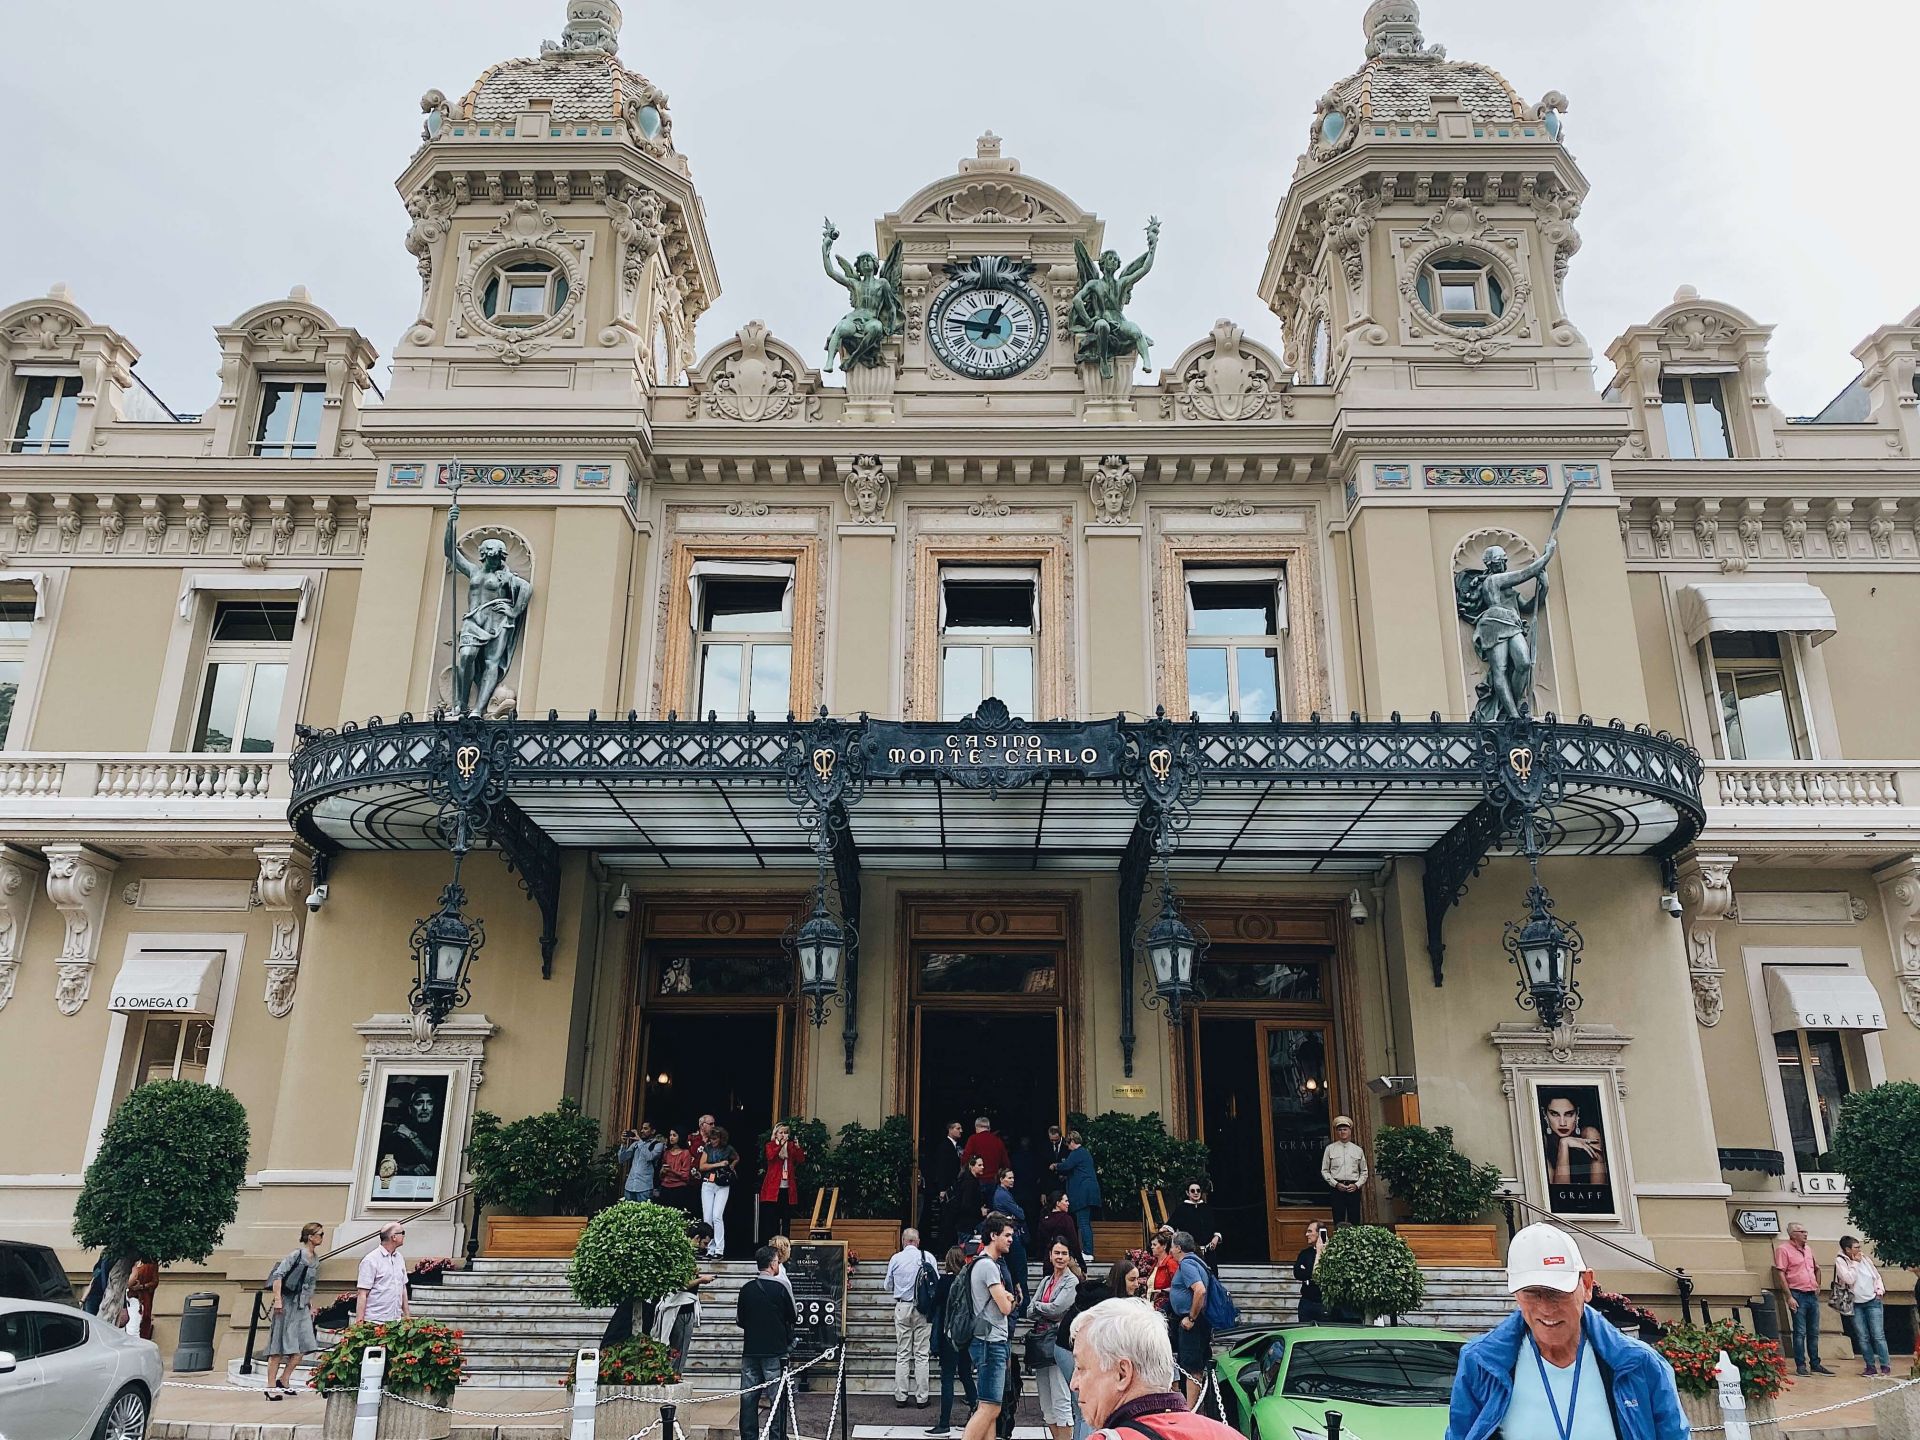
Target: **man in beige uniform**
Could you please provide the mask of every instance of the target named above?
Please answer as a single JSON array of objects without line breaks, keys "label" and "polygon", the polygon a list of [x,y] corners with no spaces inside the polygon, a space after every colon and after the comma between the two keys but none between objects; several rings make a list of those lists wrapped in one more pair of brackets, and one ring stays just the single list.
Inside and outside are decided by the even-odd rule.
[{"label": "man in beige uniform", "polygon": [[1361,1220],[1361,1190],[1369,1175],[1368,1163],[1364,1151],[1352,1140],[1353,1122],[1349,1116],[1335,1116],[1333,1124],[1334,1139],[1324,1148],[1321,1170],[1322,1178],[1332,1191],[1332,1217],[1335,1224],[1358,1224]]}]

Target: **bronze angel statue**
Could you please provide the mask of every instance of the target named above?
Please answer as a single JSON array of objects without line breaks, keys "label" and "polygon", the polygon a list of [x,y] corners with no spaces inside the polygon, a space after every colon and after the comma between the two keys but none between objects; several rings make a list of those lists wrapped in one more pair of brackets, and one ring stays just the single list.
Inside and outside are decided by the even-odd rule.
[{"label": "bronze angel statue", "polygon": [[856,366],[875,367],[884,363],[884,344],[904,328],[904,306],[900,279],[902,244],[896,239],[884,264],[871,252],[863,252],[852,265],[831,251],[840,233],[829,219],[823,227],[822,260],[827,276],[848,291],[852,308],[838,321],[827,341],[827,371],[832,372],[836,358],[844,371]]},{"label": "bronze angel statue", "polygon": [[1147,251],[1123,270],[1119,255],[1111,249],[1104,251],[1096,264],[1082,241],[1074,241],[1080,285],[1071,303],[1069,321],[1076,343],[1076,362],[1099,365],[1102,377],[1112,378],[1114,358],[1137,354],[1141,368],[1149,368],[1150,337],[1123,313],[1138,282],[1151,270],[1156,255],[1160,222],[1153,216],[1147,226]]}]

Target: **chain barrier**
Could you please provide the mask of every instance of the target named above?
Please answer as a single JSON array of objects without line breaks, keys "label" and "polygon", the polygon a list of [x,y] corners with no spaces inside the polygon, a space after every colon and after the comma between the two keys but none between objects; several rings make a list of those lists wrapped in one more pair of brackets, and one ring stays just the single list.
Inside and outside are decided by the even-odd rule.
[{"label": "chain barrier", "polygon": [[[1911,1378],[1861,1396],[1815,1409],[1788,1415],[1777,1415],[1766,1421],[1749,1419],[1745,1422],[1750,1428],[1757,1429],[1763,1426],[1778,1427],[1786,1423],[1833,1412],[1920,1384],[1920,1378]],[[1726,1429],[1726,1425],[1692,1426],[1692,1434],[1697,1435],[1722,1432]]]}]

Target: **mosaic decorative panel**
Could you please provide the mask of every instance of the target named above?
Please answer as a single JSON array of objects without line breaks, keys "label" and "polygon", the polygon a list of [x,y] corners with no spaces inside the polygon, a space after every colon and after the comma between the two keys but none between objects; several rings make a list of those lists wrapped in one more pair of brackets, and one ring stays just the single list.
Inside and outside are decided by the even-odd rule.
[{"label": "mosaic decorative panel", "polygon": [[[479,488],[557,488],[560,480],[559,466],[552,464],[517,464],[473,465],[461,464],[460,469],[460,484]],[[437,487],[450,488],[453,468],[451,464],[440,464],[437,473]]]},{"label": "mosaic decorative panel", "polygon": [[1358,487],[1355,479],[1349,478],[1344,481],[1345,495],[1348,509],[1352,509],[1357,504],[1358,496]]},{"label": "mosaic decorative panel", "polygon": [[609,488],[611,477],[611,465],[580,465],[576,471],[576,484],[578,488],[589,488],[602,489]]},{"label": "mosaic decorative panel", "polygon": [[1406,490],[1411,488],[1411,466],[1404,464],[1377,464],[1373,468],[1374,488],[1381,490]]},{"label": "mosaic decorative panel", "polygon": [[1425,488],[1438,489],[1549,489],[1551,484],[1548,468],[1544,465],[1516,464],[1468,465],[1427,465],[1422,468]]},{"label": "mosaic decorative panel", "polygon": [[1566,488],[1597,488],[1600,484],[1600,468],[1597,464],[1587,463],[1565,464],[1561,466]]},{"label": "mosaic decorative panel", "polygon": [[389,488],[419,488],[424,484],[425,466],[420,464],[397,464],[392,466],[389,472]]}]

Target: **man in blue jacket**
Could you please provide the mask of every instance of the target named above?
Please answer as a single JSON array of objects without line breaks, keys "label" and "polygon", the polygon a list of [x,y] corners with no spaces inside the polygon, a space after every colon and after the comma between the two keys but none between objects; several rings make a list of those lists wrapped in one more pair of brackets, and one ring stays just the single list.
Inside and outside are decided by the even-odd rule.
[{"label": "man in blue jacket", "polygon": [[1534,1224],[1515,1234],[1509,1248],[1508,1281],[1518,1312],[1463,1348],[1452,1392],[1447,1440],[1628,1440],[1687,1440],[1690,1434],[1670,1367],[1653,1348],[1620,1332],[1587,1307],[1595,1282],[1573,1238],[1552,1225]]},{"label": "man in blue jacket", "polygon": [[1081,1247],[1083,1263],[1090,1266],[1094,1263],[1091,1224],[1095,1213],[1103,1203],[1093,1158],[1085,1147],[1083,1138],[1079,1130],[1072,1130],[1066,1135],[1067,1152],[1056,1168],[1075,1220]]}]

